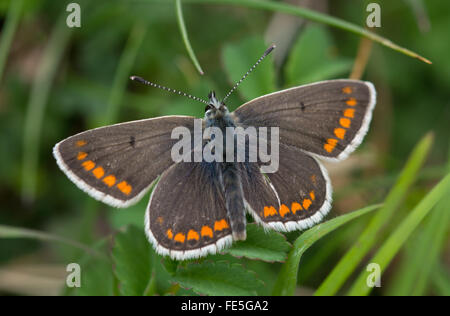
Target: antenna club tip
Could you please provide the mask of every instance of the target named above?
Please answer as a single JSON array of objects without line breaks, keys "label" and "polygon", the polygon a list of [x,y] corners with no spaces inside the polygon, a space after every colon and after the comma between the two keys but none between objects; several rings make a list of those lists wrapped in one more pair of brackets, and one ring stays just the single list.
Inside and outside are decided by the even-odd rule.
[{"label": "antenna club tip", "polygon": [[139,82],[141,83],[145,83],[146,81],[142,78],[138,76],[134,76],[135,75],[128,77],[133,81]]},{"label": "antenna club tip", "polygon": [[271,53],[274,48],[275,50],[276,46],[275,44],[271,44],[268,49],[264,52],[263,57],[264,57]]}]

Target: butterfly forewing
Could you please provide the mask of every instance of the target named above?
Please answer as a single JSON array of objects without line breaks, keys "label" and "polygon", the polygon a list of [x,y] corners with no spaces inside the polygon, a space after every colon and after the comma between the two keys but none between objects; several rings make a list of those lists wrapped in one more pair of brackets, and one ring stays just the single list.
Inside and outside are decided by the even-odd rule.
[{"label": "butterfly forewing", "polygon": [[373,108],[375,104],[375,90],[372,83],[355,80],[330,80],[289,89],[263,96],[253,100],[238,108],[234,113],[239,123],[245,126],[266,127],[274,126],[280,128],[280,142],[331,160],[338,160],[346,158],[361,142],[367,131],[371,118]]},{"label": "butterfly forewing", "polygon": [[193,130],[194,117],[168,116],[119,124],[90,130],[65,139],[56,145],[53,151],[59,166],[75,184],[95,198],[116,207],[126,207],[138,201],[149,188],[154,180],[166,169],[174,163],[171,157],[171,149],[176,140],[171,139],[172,129],[178,126],[183,126]]}]

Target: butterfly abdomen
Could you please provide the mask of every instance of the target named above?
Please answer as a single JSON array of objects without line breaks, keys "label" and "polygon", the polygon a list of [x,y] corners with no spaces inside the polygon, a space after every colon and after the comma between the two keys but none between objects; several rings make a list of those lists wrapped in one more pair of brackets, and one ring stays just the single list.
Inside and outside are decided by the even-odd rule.
[{"label": "butterfly abdomen", "polygon": [[236,240],[246,240],[246,222],[243,191],[241,180],[236,165],[232,163],[223,163],[222,170],[222,181],[227,211],[231,227],[233,239]]}]

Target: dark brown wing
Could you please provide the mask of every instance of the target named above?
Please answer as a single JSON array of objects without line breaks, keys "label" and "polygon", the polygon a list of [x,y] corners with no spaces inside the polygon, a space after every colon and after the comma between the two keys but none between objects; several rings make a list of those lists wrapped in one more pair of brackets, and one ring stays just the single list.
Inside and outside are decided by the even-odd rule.
[{"label": "dark brown wing", "polygon": [[280,140],[282,144],[294,146],[300,149],[330,160],[338,160],[345,159],[362,141],[368,129],[376,99],[376,93],[373,85],[369,82],[354,80],[330,80],[297,87],[277,92],[257,98],[236,109],[234,113],[240,124],[245,126],[266,127],[280,127]]},{"label": "dark brown wing", "polygon": [[167,116],[112,125],[91,130],[70,137],[55,145],[53,152],[59,166],[76,185],[93,197],[115,207],[126,207],[135,203],[147,192],[153,182],[160,174],[174,163],[171,157],[171,150],[174,143],[179,140],[171,139],[172,130],[176,127],[183,126],[193,131],[194,118],[183,116]]},{"label": "dark brown wing", "polygon": [[232,233],[225,203],[224,195],[220,180],[221,172],[217,163],[195,162],[182,162],[174,165],[164,172],[152,193],[146,215],[146,231],[148,238],[158,253],[162,255],[168,255],[177,260],[182,260],[199,257],[216,253],[226,246],[232,244]]}]

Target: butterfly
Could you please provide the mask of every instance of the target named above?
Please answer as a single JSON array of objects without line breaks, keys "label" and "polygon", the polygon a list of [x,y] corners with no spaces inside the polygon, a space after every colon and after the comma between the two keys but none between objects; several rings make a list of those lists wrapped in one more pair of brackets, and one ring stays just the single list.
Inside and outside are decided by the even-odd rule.
[{"label": "butterfly", "polygon": [[[223,131],[227,128],[277,128],[278,134],[277,168],[275,172],[262,172],[264,165],[259,156],[255,161],[250,161],[247,155],[243,161],[177,161],[173,160],[173,148],[179,140],[173,137],[173,130],[180,127],[194,134],[196,118],[189,116],[166,116],[116,124],[86,131],[62,140],[54,146],[53,153],[60,168],[78,187],[96,199],[112,206],[124,208],[136,203],[153,187],[145,216],[145,232],[157,253],[178,260],[196,258],[216,253],[231,245],[233,241],[246,239],[246,212],[265,228],[284,232],[305,229],[319,223],[330,210],[332,201],[332,185],[321,160],[338,161],[345,159],[362,141],[368,130],[376,100],[376,90],[371,82],[342,79],[323,81],[291,88],[258,97],[230,112],[224,102],[243,80],[273,49],[273,44],[221,101],[211,92],[208,101],[149,82],[133,75],[132,80],[187,96],[205,104],[205,116],[200,122],[202,132],[212,127]],[[202,138],[202,149],[213,140]],[[244,143],[244,148],[249,146],[248,138]]]}]

